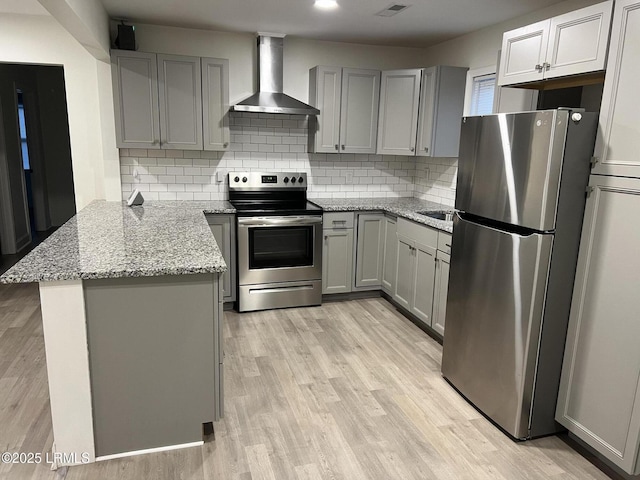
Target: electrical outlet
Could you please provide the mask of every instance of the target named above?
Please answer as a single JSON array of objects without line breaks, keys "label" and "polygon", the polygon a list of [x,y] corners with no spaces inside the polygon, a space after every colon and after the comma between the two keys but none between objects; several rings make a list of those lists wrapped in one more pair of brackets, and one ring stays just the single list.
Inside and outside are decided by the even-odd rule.
[{"label": "electrical outlet", "polygon": [[216,182],[220,183],[224,182],[224,181],[226,177],[226,172],[218,170],[217,172],[216,170]]},{"label": "electrical outlet", "polygon": [[345,174],[345,183],[348,184],[353,184],[353,172],[351,171],[347,171]]}]

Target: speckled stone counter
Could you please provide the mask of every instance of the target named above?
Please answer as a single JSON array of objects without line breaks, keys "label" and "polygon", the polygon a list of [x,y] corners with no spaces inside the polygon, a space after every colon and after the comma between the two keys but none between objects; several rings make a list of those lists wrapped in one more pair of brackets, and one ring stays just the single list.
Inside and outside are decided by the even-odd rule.
[{"label": "speckled stone counter", "polygon": [[146,202],[144,206],[130,208],[121,202],[95,201],[82,210],[1,277],[0,283],[17,283],[172,275],[225,272],[227,267],[206,220],[205,213],[235,213],[235,209],[227,201],[216,201]]},{"label": "speckled stone counter", "polygon": [[324,212],[367,211],[381,211],[414,221],[446,232],[451,233],[453,229],[453,222],[434,219],[427,216],[418,214],[417,211],[427,211],[444,210],[453,211],[452,207],[430,201],[422,200],[415,198],[352,198],[336,199],[310,198],[312,202],[322,207]]}]

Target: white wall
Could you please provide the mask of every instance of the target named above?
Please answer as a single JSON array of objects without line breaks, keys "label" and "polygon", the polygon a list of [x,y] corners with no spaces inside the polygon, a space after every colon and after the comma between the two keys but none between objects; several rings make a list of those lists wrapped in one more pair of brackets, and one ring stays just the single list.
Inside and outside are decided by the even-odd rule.
[{"label": "white wall", "polygon": [[98,66],[99,62],[51,17],[42,16],[2,14],[0,18],[0,62],[62,65],[64,70],[67,99],[76,202],[78,210],[95,199],[105,198],[111,200],[120,199],[119,162],[117,149],[102,147],[110,142],[115,147],[115,134],[112,114],[107,128],[105,119],[101,118],[101,109],[105,108],[103,97],[111,98],[111,80],[108,66]]},{"label": "white wall", "polygon": [[[256,34],[246,34],[230,33],[140,24],[136,24],[136,40],[140,51],[159,53],[176,54],[230,59],[230,99],[233,104],[255,93],[256,76]],[[303,101],[308,100],[308,70],[317,65],[335,65],[352,67],[384,69],[418,67],[424,54],[424,49],[393,47],[386,47],[329,42],[306,40],[294,37],[285,37],[284,56],[284,92]]]}]

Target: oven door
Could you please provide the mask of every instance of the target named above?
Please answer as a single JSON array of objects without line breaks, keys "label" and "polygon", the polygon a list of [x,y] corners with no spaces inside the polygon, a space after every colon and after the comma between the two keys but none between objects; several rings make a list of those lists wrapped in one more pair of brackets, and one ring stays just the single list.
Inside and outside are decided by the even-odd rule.
[{"label": "oven door", "polygon": [[247,217],[238,219],[238,247],[239,285],[262,284],[276,282],[303,281],[321,279],[322,267],[322,216],[277,216],[272,217]]}]

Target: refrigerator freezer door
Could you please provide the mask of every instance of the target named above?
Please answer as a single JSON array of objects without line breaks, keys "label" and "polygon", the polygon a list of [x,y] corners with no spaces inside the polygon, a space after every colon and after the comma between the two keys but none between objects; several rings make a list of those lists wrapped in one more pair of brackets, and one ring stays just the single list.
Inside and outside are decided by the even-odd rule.
[{"label": "refrigerator freezer door", "polygon": [[534,233],[524,236],[495,229],[467,221],[456,215],[454,223],[446,322],[447,328],[443,346],[442,373],[466,398],[514,438],[527,438],[538,346],[553,235]]},{"label": "refrigerator freezer door", "polygon": [[517,225],[539,231],[549,231],[555,228],[556,211],[567,127],[570,111],[547,110],[543,111],[464,118],[462,125],[456,200],[455,207],[459,210],[509,224]]}]

